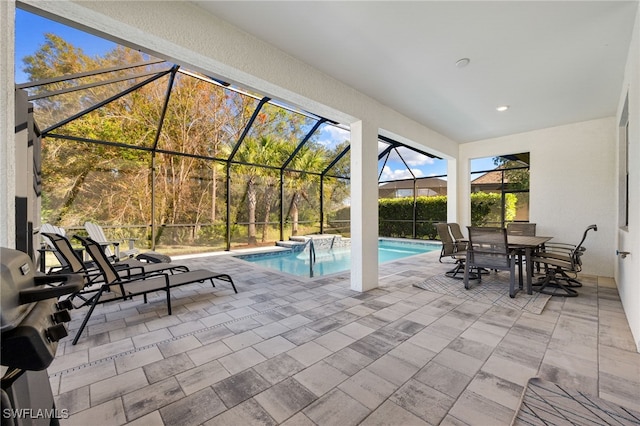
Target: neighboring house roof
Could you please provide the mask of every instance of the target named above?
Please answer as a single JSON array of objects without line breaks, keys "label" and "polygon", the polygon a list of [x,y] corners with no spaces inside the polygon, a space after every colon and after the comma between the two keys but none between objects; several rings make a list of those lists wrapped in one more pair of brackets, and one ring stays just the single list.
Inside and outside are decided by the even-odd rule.
[{"label": "neighboring house roof", "polygon": [[[502,181],[502,174],[495,171],[491,172],[488,172],[471,181],[471,184],[474,185],[500,184]],[[505,182],[508,182],[508,180],[505,176]]]},{"label": "neighboring house roof", "polygon": [[[416,184],[417,188],[447,188],[447,181],[443,179],[437,178],[418,178]],[[410,179],[411,180],[404,180],[389,182],[384,183],[379,185],[379,189],[413,189],[414,185],[414,181]]]}]

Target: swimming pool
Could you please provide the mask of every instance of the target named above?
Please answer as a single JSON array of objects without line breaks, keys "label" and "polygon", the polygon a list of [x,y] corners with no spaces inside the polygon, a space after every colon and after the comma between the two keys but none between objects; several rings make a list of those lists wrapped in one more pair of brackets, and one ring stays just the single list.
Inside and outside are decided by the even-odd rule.
[{"label": "swimming pool", "polygon": [[[310,277],[309,250],[299,251],[285,250],[283,251],[234,256],[246,261],[283,272],[299,276]],[[441,245],[437,243],[409,241],[403,241],[379,239],[378,260],[380,264],[386,262],[441,249]],[[313,266],[313,273],[314,277],[350,270],[350,247],[340,247],[327,250],[316,250],[316,260]]]}]

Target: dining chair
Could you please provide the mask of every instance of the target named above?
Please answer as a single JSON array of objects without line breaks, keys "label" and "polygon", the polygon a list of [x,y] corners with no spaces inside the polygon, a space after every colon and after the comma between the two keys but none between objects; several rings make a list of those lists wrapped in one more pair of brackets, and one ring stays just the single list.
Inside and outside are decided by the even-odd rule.
[{"label": "dining chair", "polygon": [[494,227],[468,227],[469,243],[467,247],[467,253],[464,271],[464,281],[465,289],[470,289],[469,279],[477,279],[480,283],[482,279],[481,269],[494,270],[508,270],[510,274],[510,279],[509,294],[511,298],[515,297],[516,291],[515,285],[516,281],[515,267],[517,262],[517,257],[515,252],[508,247],[507,235],[506,228]]},{"label": "dining chair", "polygon": [[547,243],[542,251],[536,253],[531,260],[544,266],[545,274],[538,282],[533,284],[538,292],[557,296],[572,297],[576,297],[579,293],[574,289],[583,285],[577,278],[579,273],[582,269],[582,256],[586,250],[583,245],[590,230],[597,231],[597,225],[594,224],[587,227],[583,234],[581,241],[576,245],[561,243]]},{"label": "dining chair", "polygon": [[443,263],[442,258],[452,258],[455,262],[455,267],[445,273],[446,276],[451,278],[462,279],[462,274],[464,270],[464,266],[466,255],[466,250],[459,251],[455,242],[450,232],[449,224],[445,223],[436,223],[436,229],[442,245],[439,261]]},{"label": "dining chair", "polygon": [[[536,236],[536,223],[520,222],[511,222],[507,224],[507,235],[522,236]],[[518,250],[519,264],[522,264],[524,256],[523,250]],[[536,270],[540,273],[540,265],[535,263]]]},{"label": "dining chair", "polygon": [[507,234],[509,235],[536,236],[536,223],[512,222],[507,224]]},{"label": "dining chair", "polygon": [[468,242],[461,230],[460,224],[454,222],[452,223],[448,223],[449,228],[452,236],[455,242],[457,250],[462,251],[466,250]]}]

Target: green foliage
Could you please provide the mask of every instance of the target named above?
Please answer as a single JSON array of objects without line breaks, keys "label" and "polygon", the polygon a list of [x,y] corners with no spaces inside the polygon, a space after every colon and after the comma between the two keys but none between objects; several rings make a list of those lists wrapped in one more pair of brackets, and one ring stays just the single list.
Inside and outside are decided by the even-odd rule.
[{"label": "green foliage", "polygon": [[[379,199],[379,235],[391,237],[406,237],[411,238],[413,234],[413,197],[400,198]],[[447,196],[436,196],[434,197],[416,197],[416,238],[424,238],[435,239],[437,234],[434,223],[447,221]],[[485,193],[481,192],[471,194],[471,213],[472,225],[476,226],[497,225],[501,223],[500,211],[501,195],[497,193]],[[516,194],[506,193],[505,198],[505,220],[510,221],[515,219],[517,198]],[[345,216],[343,211],[338,211],[337,215]]]},{"label": "green foliage", "polygon": [[494,164],[500,169],[504,169],[505,181],[509,188],[513,190],[521,190],[529,188],[529,181],[530,173],[526,163],[521,161],[504,159],[504,157],[494,157]]},{"label": "green foliage", "polygon": [[[412,197],[402,198],[380,199],[378,204],[379,206],[379,235],[393,237],[407,237],[411,238],[413,235],[413,210],[414,206]],[[447,200],[447,196],[436,196],[434,197],[417,197],[415,206],[416,210],[416,238],[423,238],[434,239],[437,233],[435,229],[434,223],[446,221]]]},{"label": "green foliage", "polygon": [[[43,140],[43,176],[42,219],[63,227],[80,227],[87,219],[111,227],[115,236],[123,225],[138,225],[143,241],[152,242],[147,228],[152,221],[158,226],[155,242],[163,244],[219,244],[220,238],[226,238],[226,229],[220,229],[221,218],[227,219],[226,161],[238,141],[258,104],[256,98],[177,72],[156,146],[161,151],[153,155],[148,151],[154,144],[170,76],[164,76],[54,130],[58,134],[98,140],[119,145],[77,142],[49,137]],[[263,106],[233,159],[249,165],[233,164],[230,168],[230,198],[229,215],[232,236],[253,243],[259,241],[258,230],[262,231],[261,242],[269,239],[278,227],[267,223],[280,221],[280,167],[316,122],[313,118],[268,103]],[[148,58],[133,49],[118,47],[102,56],[91,57],[58,36],[47,34],[45,42],[37,52],[24,58],[24,70],[32,81],[87,71],[141,62]],[[148,78],[139,77],[47,97],[34,101],[34,115],[40,129],[45,129]],[[319,222],[320,184],[317,175],[293,171],[284,171],[285,193],[284,210],[293,232],[304,232]],[[322,172],[349,141],[344,141],[332,149],[319,142],[318,131],[290,161],[289,169]],[[76,78],[32,89],[32,93],[45,93],[139,73],[159,71],[162,65],[147,65],[134,70],[115,71],[108,74]],[[348,197],[348,184],[344,180],[329,178],[324,183],[326,213],[340,207]],[[348,176],[348,155],[334,169]]]},{"label": "green foliage", "polygon": [[[501,213],[501,193],[476,192],[471,194],[471,222],[473,226],[499,226],[502,224]],[[517,195],[510,193],[505,193],[505,222],[511,221],[515,218],[516,212]]]}]

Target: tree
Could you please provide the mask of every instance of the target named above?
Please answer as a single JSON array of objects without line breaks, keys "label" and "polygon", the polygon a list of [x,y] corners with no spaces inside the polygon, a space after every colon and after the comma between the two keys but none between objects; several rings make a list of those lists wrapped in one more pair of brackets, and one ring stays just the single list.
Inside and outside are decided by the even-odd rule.
[{"label": "tree", "polygon": [[[249,164],[240,166],[239,170],[243,171],[242,175],[246,185],[245,196],[247,203],[248,239],[248,243],[252,245],[257,243],[256,220],[258,197],[258,191],[257,186],[258,182],[266,188],[263,193],[265,202],[263,207],[268,219],[268,214],[275,195],[273,190],[274,176],[273,172],[269,173],[269,169],[265,169],[260,167],[250,166],[251,165],[267,164],[268,162],[283,163],[286,155],[286,143],[279,139],[269,136],[264,136],[258,139],[252,137],[246,138],[242,143],[244,148],[239,150],[237,155],[233,160],[242,163]],[[264,227],[268,220],[265,220]]]},{"label": "tree", "polygon": [[[276,213],[271,211],[279,196],[280,168],[317,120],[269,102],[263,105],[234,158],[229,158],[260,102],[256,97],[213,83],[207,77],[177,72],[174,67],[169,75],[159,76],[169,70],[167,64],[146,64],[132,70],[128,68],[84,77],[76,77],[31,89],[31,93],[51,94],[35,101],[35,117],[40,129],[53,128],[57,123],[114,96],[112,101],[56,128],[53,133],[76,139],[55,138],[50,133],[43,141],[43,220],[62,226],[79,226],[87,220],[124,228],[135,224],[142,230],[150,223],[167,226],[168,233],[162,234],[163,241],[192,244],[204,236],[210,240],[216,227],[202,228],[226,215],[227,193],[219,190],[220,173],[231,172],[231,200],[243,199],[241,203],[236,202],[230,207],[231,215],[247,217],[249,243],[257,243],[256,217],[263,222],[262,241],[266,241],[268,224]],[[134,50],[118,47],[100,56],[90,57],[60,37],[50,34],[38,51],[24,58],[25,70],[31,81],[143,62],[148,57]],[[305,170],[326,163],[327,151],[312,138],[289,166]],[[313,179],[303,173],[303,178],[291,183],[290,189],[295,195],[290,209],[300,215],[300,203],[314,187]],[[134,85],[142,85],[125,95],[116,97]],[[82,90],[63,92],[59,90],[83,86]],[[153,73],[157,73],[154,81],[147,81]],[[143,70],[147,75],[134,77]],[[161,242],[158,233],[154,242]]]},{"label": "tree", "polygon": [[510,189],[515,190],[529,190],[529,165],[520,160],[513,160],[503,157],[494,157],[493,161],[498,170],[504,170],[504,179],[506,184],[508,184]]},{"label": "tree", "polygon": [[[310,189],[318,180],[318,176],[310,173],[290,172],[288,181],[291,194],[291,199],[288,212],[287,217],[291,218],[292,228],[291,232],[293,236],[298,234],[299,210],[299,205],[301,198],[310,203],[309,195]],[[320,147],[311,145],[303,147],[294,158],[291,164],[291,168],[295,170],[312,171],[319,171],[321,167],[327,164],[327,152]]]}]

